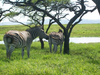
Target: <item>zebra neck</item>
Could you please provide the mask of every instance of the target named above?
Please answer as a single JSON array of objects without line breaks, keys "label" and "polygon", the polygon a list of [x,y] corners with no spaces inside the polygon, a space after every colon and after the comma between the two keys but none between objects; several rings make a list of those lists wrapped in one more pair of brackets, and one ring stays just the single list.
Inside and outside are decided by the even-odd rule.
[{"label": "zebra neck", "polygon": [[36,31],[34,31],[30,33],[32,37],[32,39],[36,39],[34,38],[38,37],[38,32]]}]

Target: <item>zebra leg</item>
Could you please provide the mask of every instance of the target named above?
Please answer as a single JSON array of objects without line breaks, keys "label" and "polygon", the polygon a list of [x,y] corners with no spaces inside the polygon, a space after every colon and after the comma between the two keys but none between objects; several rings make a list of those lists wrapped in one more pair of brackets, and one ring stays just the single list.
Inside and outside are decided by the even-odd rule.
[{"label": "zebra leg", "polygon": [[9,56],[9,47],[10,46],[6,45],[6,53],[7,59]]},{"label": "zebra leg", "polygon": [[22,48],[22,59],[24,55],[24,48]]},{"label": "zebra leg", "polygon": [[52,53],[52,45],[53,44],[49,43],[50,52]]},{"label": "zebra leg", "polygon": [[9,60],[11,55],[11,54],[15,48],[14,46],[10,46],[9,53],[8,52],[9,56]]},{"label": "zebra leg", "polygon": [[60,47],[60,54],[62,51],[62,45],[64,44],[61,44]]},{"label": "zebra leg", "polygon": [[55,43],[54,45],[54,53],[56,53],[57,49],[57,45]]},{"label": "zebra leg", "polygon": [[55,45],[53,43],[53,53],[55,50]]},{"label": "zebra leg", "polygon": [[29,59],[30,51],[30,46],[27,46],[27,53]]}]

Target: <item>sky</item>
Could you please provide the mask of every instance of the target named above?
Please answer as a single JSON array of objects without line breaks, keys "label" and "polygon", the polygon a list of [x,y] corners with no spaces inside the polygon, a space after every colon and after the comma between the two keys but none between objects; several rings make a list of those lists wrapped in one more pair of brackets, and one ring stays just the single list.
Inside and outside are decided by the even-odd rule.
[{"label": "sky", "polygon": [[[87,13],[83,18],[83,19],[94,20],[100,20],[100,16],[97,9],[95,11],[91,13],[92,12]],[[92,6],[90,5],[95,6],[96,6],[95,3],[94,4],[92,0],[86,0],[89,1],[88,4],[88,5]],[[74,2],[78,0],[76,0],[71,0],[71,2]]]},{"label": "sky", "polygon": [[[92,20],[100,20],[100,16],[97,9],[96,11],[95,9],[95,11],[91,13],[92,12],[87,13],[83,18],[83,19]],[[2,6],[1,1],[0,3],[0,7],[4,8],[2,9],[7,9],[7,8],[11,6],[9,4],[5,5]],[[27,18],[26,17],[22,18],[23,17],[19,17],[17,18],[21,20],[19,21],[27,21]],[[96,5],[91,1],[93,0],[87,0],[90,2],[87,4],[94,6]],[[9,22],[9,20],[5,19],[1,22]],[[75,14],[72,13],[68,16],[71,17]],[[78,0],[76,0],[71,0],[71,2],[74,2]]]}]

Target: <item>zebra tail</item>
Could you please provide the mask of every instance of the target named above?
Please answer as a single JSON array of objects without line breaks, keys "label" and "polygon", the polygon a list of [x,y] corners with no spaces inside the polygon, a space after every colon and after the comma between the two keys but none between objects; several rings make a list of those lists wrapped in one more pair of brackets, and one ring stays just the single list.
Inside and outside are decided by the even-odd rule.
[{"label": "zebra tail", "polygon": [[5,40],[7,41],[5,42],[11,43],[9,44],[13,43],[13,38],[14,40],[13,36],[9,35],[10,34],[5,34],[4,39]]}]

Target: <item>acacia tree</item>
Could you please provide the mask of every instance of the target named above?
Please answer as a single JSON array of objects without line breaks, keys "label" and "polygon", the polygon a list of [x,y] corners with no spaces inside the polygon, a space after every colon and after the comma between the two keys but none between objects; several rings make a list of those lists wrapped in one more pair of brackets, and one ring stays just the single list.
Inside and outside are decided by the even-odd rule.
[{"label": "acacia tree", "polygon": [[[71,3],[68,2],[70,1],[62,0],[64,1],[60,0],[51,0],[53,1],[47,0],[22,0],[24,1],[20,0],[22,1],[18,0],[14,1],[9,0],[5,0],[5,3],[7,3],[11,4],[15,6],[21,7],[23,7],[21,8],[26,7],[38,12],[38,13],[42,13],[40,17],[44,18],[43,19],[43,21],[46,16],[47,16],[51,18],[50,20],[48,30],[52,24],[56,22],[64,31],[65,40],[64,41],[64,53],[70,54],[69,53],[69,38],[71,34],[72,30],[75,26],[76,25],[81,21],[83,16],[87,13],[90,12],[92,12],[97,8],[95,7],[90,10],[88,10],[86,9],[87,5],[84,4],[88,1],[82,0],[77,0],[77,2],[73,4]],[[74,12],[74,16],[71,18],[66,26],[66,27],[62,24],[60,20],[66,17],[68,14],[67,12],[65,13],[62,12],[67,11]],[[28,14],[30,11],[31,10],[27,10]],[[53,11],[57,12],[52,14]]]},{"label": "acacia tree", "polygon": [[[29,27],[30,27],[30,25],[36,23],[34,24],[38,24],[44,26],[45,17],[47,16],[44,12],[40,12],[36,9],[31,6],[33,5],[29,5],[29,4],[33,3],[29,1],[25,2],[27,1],[22,2],[18,1],[20,2],[12,2],[8,0],[9,1],[5,1],[5,3],[8,3],[6,4],[10,3],[15,7],[19,8],[17,9],[19,10],[15,12],[14,10],[11,12],[7,14],[10,18],[8,19],[13,22],[17,22]],[[60,5],[61,7],[62,4],[57,2],[56,0],[56,2],[52,2],[50,3],[46,1],[44,3],[44,0],[43,1],[41,0],[40,1],[38,0],[39,1],[35,2],[35,5],[39,8],[41,8],[41,6],[44,10],[50,12],[48,13],[52,13],[52,11],[58,11],[57,7]],[[25,24],[13,18],[16,16],[21,15],[19,14],[23,14],[25,16],[29,17],[31,22],[29,25],[28,25]],[[60,12],[56,12],[55,14],[53,13],[54,16],[58,18],[59,21],[61,19],[59,18],[63,18],[67,15],[66,14],[62,17],[59,17],[63,11],[62,12],[58,13]],[[41,47],[42,48],[44,48],[44,44],[41,38],[40,37]],[[54,23],[55,22],[52,18],[49,23],[49,28],[50,26],[50,25]],[[63,0],[62,2],[64,2]],[[28,7],[25,7],[26,6]],[[54,9],[51,9],[52,8]]]}]

